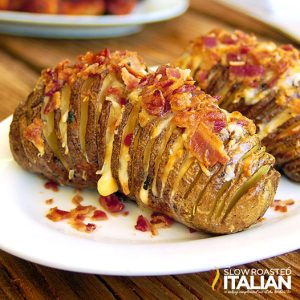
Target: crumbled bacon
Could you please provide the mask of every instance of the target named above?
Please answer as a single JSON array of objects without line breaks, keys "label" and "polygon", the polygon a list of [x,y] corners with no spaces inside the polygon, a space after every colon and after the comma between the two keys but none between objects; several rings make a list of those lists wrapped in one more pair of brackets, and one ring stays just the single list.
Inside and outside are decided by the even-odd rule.
[{"label": "crumbled bacon", "polygon": [[101,196],[99,197],[99,201],[102,207],[106,210],[112,213],[117,213],[122,211],[125,207],[124,203],[121,202],[118,197],[114,194],[107,196]]},{"label": "crumbled bacon", "polygon": [[204,36],[203,39],[203,43],[206,48],[211,48],[216,47],[217,43],[216,37],[214,36]]},{"label": "crumbled bacon", "polygon": [[54,222],[56,222],[69,218],[70,214],[70,212],[58,209],[57,207],[53,207],[55,208],[51,208],[46,216],[49,219]]},{"label": "crumbled bacon", "polygon": [[86,223],[86,232],[92,232],[96,229],[96,225],[92,223],[88,223],[87,225]]},{"label": "crumbled bacon", "polygon": [[44,186],[46,189],[49,189],[55,192],[57,192],[59,190],[58,185],[59,184],[53,181],[49,181],[45,183]]},{"label": "crumbled bacon", "polygon": [[133,137],[133,135],[134,134],[130,133],[126,135],[124,139],[124,145],[128,147],[131,145]]},{"label": "crumbled bacon", "polygon": [[127,68],[123,67],[121,70],[121,75],[124,82],[128,89],[128,90],[132,90],[136,88],[138,85],[140,81],[141,80],[129,72]]},{"label": "crumbled bacon", "polygon": [[148,220],[142,215],[140,215],[137,220],[137,222],[135,226],[135,229],[143,232],[150,231],[150,225]]},{"label": "crumbled bacon", "polygon": [[287,199],[289,200],[274,200],[271,206],[275,211],[283,212],[284,213],[288,211],[288,206],[292,205],[296,202],[292,199]]},{"label": "crumbled bacon", "polygon": [[49,205],[53,204],[53,200],[54,202],[53,198],[51,198],[46,200],[45,199],[45,203],[48,205]]},{"label": "crumbled bacon", "polygon": [[198,159],[202,163],[207,167],[213,166],[217,163],[226,164],[229,158],[224,149],[224,146],[221,140],[204,125],[205,124],[200,123],[196,131],[195,130],[190,139],[190,148],[192,152]]},{"label": "crumbled bacon", "polygon": [[161,228],[170,227],[173,223],[174,222],[172,218],[161,213],[155,212],[154,211],[151,215],[151,218],[150,223],[156,227],[157,228]]},{"label": "crumbled bacon", "polygon": [[122,97],[120,99],[120,103],[122,106],[126,105],[127,101],[126,98]]},{"label": "crumbled bacon", "polygon": [[83,198],[79,192],[77,192],[73,197],[72,199],[72,203],[76,204],[74,205],[79,205],[83,200]]},{"label": "crumbled bacon", "polygon": [[23,134],[25,139],[26,139],[33,143],[34,145],[38,150],[41,155],[45,154],[44,153],[44,142],[42,136],[42,132],[43,124],[42,120],[38,118],[34,118],[33,123],[32,123],[25,129]]},{"label": "crumbled bacon", "polygon": [[106,220],[108,219],[107,215],[104,211],[100,210],[95,210],[93,216],[92,215],[92,220]]}]

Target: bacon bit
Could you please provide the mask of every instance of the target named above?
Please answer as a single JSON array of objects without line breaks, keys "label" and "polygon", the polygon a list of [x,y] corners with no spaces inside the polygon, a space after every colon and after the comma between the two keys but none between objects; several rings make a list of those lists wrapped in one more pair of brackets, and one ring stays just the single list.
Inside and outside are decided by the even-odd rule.
[{"label": "bacon bit", "polygon": [[229,45],[232,45],[237,43],[237,40],[233,39],[233,37],[228,34],[224,36],[221,38],[221,43]]},{"label": "bacon bit", "polygon": [[51,208],[46,216],[49,219],[54,222],[56,222],[69,218],[70,214],[70,212],[68,211],[61,210],[56,207],[52,208]]},{"label": "bacon bit", "polygon": [[128,216],[129,215],[129,211],[125,211],[121,214],[123,214],[123,216]]},{"label": "bacon bit", "polygon": [[47,114],[51,112],[60,107],[61,95],[59,91],[55,91],[52,95],[52,91],[51,94],[46,94],[49,98],[47,103],[44,109],[44,114]]},{"label": "bacon bit", "polygon": [[272,204],[271,205],[272,208],[276,211],[282,212],[286,212],[288,211],[288,207],[286,207],[292,205],[296,202],[292,199],[287,199],[289,200],[274,200]]},{"label": "bacon bit", "polygon": [[246,55],[250,50],[250,47],[243,45],[240,47],[240,52],[242,55]]},{"label": "bacon bit", "polygon": [[95,210],[93,216],[92,215],[91,219],[96,221],[101,220],[106,220],[108,219],[107,215],[104,211],[100,210]]},{"label": "bacon bit", "polygon": [[229,158],[227,154],[224,149],[224,145],[220,139],[213,133],[207,128],[207,126],[200,122],[196,131],[192,135],[190,139],[190,147],[193,153],[198,159],[202,163],[203,163],[205,167],[212,166],[219,162],[222,164],[226,164],[228,162]]},{"label": "bacon bit", "polygon": [[74,203],[76,205],[80,205],[80,204],[83,200],[83,198],[78,191],[73,197],[72,199],[72,203]]},{"label": "bacon bit", "polygon": [[198,80],[201,81],[205,81],[208,77],[208,72],[206,71],[199,71],[197,75],[198,75]]},{"label": "bacon bit", "polygon": [[95,207],[90,205],[84,206],[79,204],[79,205],[76,206],[76,208],[71,210],[71,214],[73,218],[74,217],[81,214],[81,215],[85,215],[86,216],[92,212],[96,209]]},{"label": "bacon bit", "polygon": [[131,145],[133,137],[133,135],[134,134],[130,133],[126,135],[124,139],[124,145],[128,147]]},{"label": "bacon bit", "polygon": [[148,220],[142,215],[140,215],[137,220],[137,222],[135,226],[135,229],[140,231],[145,232],[150,231],[150,225]]},{"label": "bacon bit", "polygon": [[76,222],[80,222],[84,221],[86,217],[85,216],[84,214],[77,214],[79,215],[74,215],[76,216],[72,219]]},{"label": "bacon bit", "polygon": [[188,228],[190,233],[194,233],[198,231],[193,228],[189,228],[191,227]]},{"label": "bacon bit", "polygon": [[290,44],[285,44],[287,45],[282,45],[281,48],[286,51],[293,51],[295,48]]},{"label": "bacon bit", "polygon": [[126,98],[122,97],[120,99],[120,104],[123,106],[125,106],[127,102]]},{"label": "bacon bit", "polygon": [[128,89],[128,90],[132,90],[136,88],[138,85],[140,81],[140,79],[131,74],[127,69],[128,68],[123,67],[121,70],[121,75],[124,82]]},{"label": "bacon bit", "polygon": [[110,95],[121,96],[123,92],[123,89],[121,88],[114,87],[110,86],[107,90],[107,94]]},{"label": "bacon bit", "polygon": [[250,65],[244,64],[246,65],[230,65],[229,70],[229,72],[233,75],[243,77],[251,77],[260,76],[264,74],[264,67],[259,65]]},{"label": "bacon bit", "polygon": [[236,62],[240,60],[240,57],[235,53],[228,53],[227,56],[227,61],[230,62]]},{"label": "bacon bit", "polygon": [[111,194],[113,195],[105,196],[100,196],[99,201],[102,206],[106,210],[112,213],[117,213],[122,211],[125,207],[125,206],[119,199],[115,194]]},{"label": "bacon bit", "polygon": [[151,216],[151,218],[150,223],[156,227],[157,228],[163,228],[170,227],[173,223],[174,222],[172,218],[161,213],[155,212],[153,212]]},{"label": "bacon bit", "polygon": [[144,104],[146,109],[149,114],[156,116],[162,116],[165,111],[166,100],[163,95],[162,91],[161,91],[157,89],[151,94],[145,95],[143,98]]},{"label": "bacon bit", "polygon": [[88,223],[86,226],[86,232],[91,233],[89,232],[93,232],[96,228],[96,225],[92,223]]},{"label": "bacon bit", "polygon": [[181,75],[179,69],[173,68],[167,68],[166,71],[166,75],[169,79],[170,80],[169,82],[173,83],[175,79],[176,80],[180,79],[180,77]]},{"label": "bacon bit", "polygon": [[43,123],[41,119],[35,118],[34,117],[33,123],[32,123],[25,129],[23,134],[24,138],[28,140],[34,144],[34,145],[38,150],[40,154],[40,155],[44,155],[44,142],[42,137],[42,133]]},{"label": "bacon bit", "polygon": [[49,189],[55,192],[58,192],[59,188],[58,187],[58,183],[51,181],[49,181],[45,183],[44,186],[46,189]]},{"label": "bacon bit", "polygon": [[45,202],[48,206],[49,205],[53,204],[54,199],[52,198],[45,200]]},{"label": "bacon bit", "polygon": [[203,39],[203,43],[206,48],[212,48],[216,46],[217,45],[217,41],[215,36],[204,36]]},{"label": "bacon bit", "polygon": [[294,205],[295,203],[296,202],[292,199],[287,199],[289,200],[285,200],[285,204],[288,205]]}]

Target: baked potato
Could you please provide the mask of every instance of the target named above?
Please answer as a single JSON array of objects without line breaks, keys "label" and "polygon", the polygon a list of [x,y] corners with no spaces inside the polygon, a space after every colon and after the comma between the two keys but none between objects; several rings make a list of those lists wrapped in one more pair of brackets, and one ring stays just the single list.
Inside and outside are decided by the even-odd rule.
[{"label": "baked potato", "polygon": [[258,42],[255,36],[239,31],[232,33],[221,30],[213,30],[207,34],[194,40],[188,49],[176,63],[180,68],[189,68],[198,85],[207,93],[218,98],[218,105],[230,112],[236,110],[254,121],[258,129],[258,135],[269,152],[275,156],[277,168],[293,180],[300,182],[300,85],[300,74],[299,51],[290,45],[277,46],[271,42]]},{"label": "baked potato", "polygon": [[196,87],[189,71],[167,65],[159,67],[156,72],[149,73],[142,60],[137,54],[126,51],[118,51],[111,53],[107,50],[95,54],[89,53],[80,57],[78,62],[73,65],[65,61],[50,69],[44,70],[33,91],[25,102],[20,104],[15,111],[10,130],[10,145],[15,160],[25,169],[40,174],[63,185],[70,185],[78,188],[97,187],[100,195],[106,196],[119,191],[142,206],[148,207],[165,214],[190,227],[214,233],[230,233],[242,230],[254,223],[266,210],[272,201],[278,184],[279,173],[273,169],[274,157],[266,152],[255,132],[255,124],[237,112],[229,113],[221,109],[215,104],[216,100]]}]

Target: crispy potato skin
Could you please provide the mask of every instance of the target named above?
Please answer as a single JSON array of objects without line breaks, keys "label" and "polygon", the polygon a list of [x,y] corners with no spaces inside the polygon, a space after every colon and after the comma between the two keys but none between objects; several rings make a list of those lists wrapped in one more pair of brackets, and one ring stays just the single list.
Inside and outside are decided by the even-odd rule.
[{"label": "crispy potato skin", "polygon": [[[250,226],[262,215],[273,200],[278,183],[279,175],[273,168],[274,158],[261,145],[259,138],[247,127],[236,122],[240,115],[226,114],[228,126],[223,128],[224,150],[228,156],[227,162],[222,163],[218,162],[206,169],[200,160],[191,154],[184,138],[185,130],[176,125],[172,111],[156,117],[144,114],[142,100],[137,94],[143,92],[144,84],[134,88],[120,74],[118,59],[124,60],[127,56],[122,52],[117,55],[117,63],[113,62],[113,57],[100,73],[94,74],[95,69],[85,65],[88,70],[92,70],[92,76],[80,76],[77,72],[70,82],[70,94],[64,93],[67,83],[58,88],[54,74],[49,69],[25,102],[20,104],[16,109],[10,129],[10,147],[16,162],[26,170],[42,175],[61,184],[82,188],[95,187],[106,177],[99,190],[114,189],[125,194],[142,207],[146,206],[163,213],[190,227],[213,233],[230,233],[240,231]],[[43,120],[40,134],[44,147],[44,154],[25,134],[36,118]],[[50,73],[50,85],[45,83]],[[243,117],[239,117],[250,126],[247,120]],[[169,74],[176,74],[172,68]],[[49,102],[52,109],[49,113]],[[82,64],[78,69],[82,72]],[[100,68],[97,62],[95,67]],[[146,74],[142,76],[153,76]]]}]

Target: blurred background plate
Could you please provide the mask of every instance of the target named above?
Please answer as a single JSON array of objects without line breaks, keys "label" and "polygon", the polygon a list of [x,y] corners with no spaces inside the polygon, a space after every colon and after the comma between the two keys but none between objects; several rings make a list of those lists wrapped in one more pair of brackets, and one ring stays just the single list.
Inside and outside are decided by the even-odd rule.
[{"label": "blurred background plate", "polygon": [[187,9],[189,4],[189,0],[143,0],[137,4],[137,6],[131,14],[119,16],[113,15],[89,16],[56,15],[44,14],[39,14],[18,12],[6,11],[0,11],[0,33],[10,34],[22,36],[54,38],[102,38],[122,36],[132,34],[141,30],[144,24],[158,22],[170,19],[178,16],[184,13]]}]

